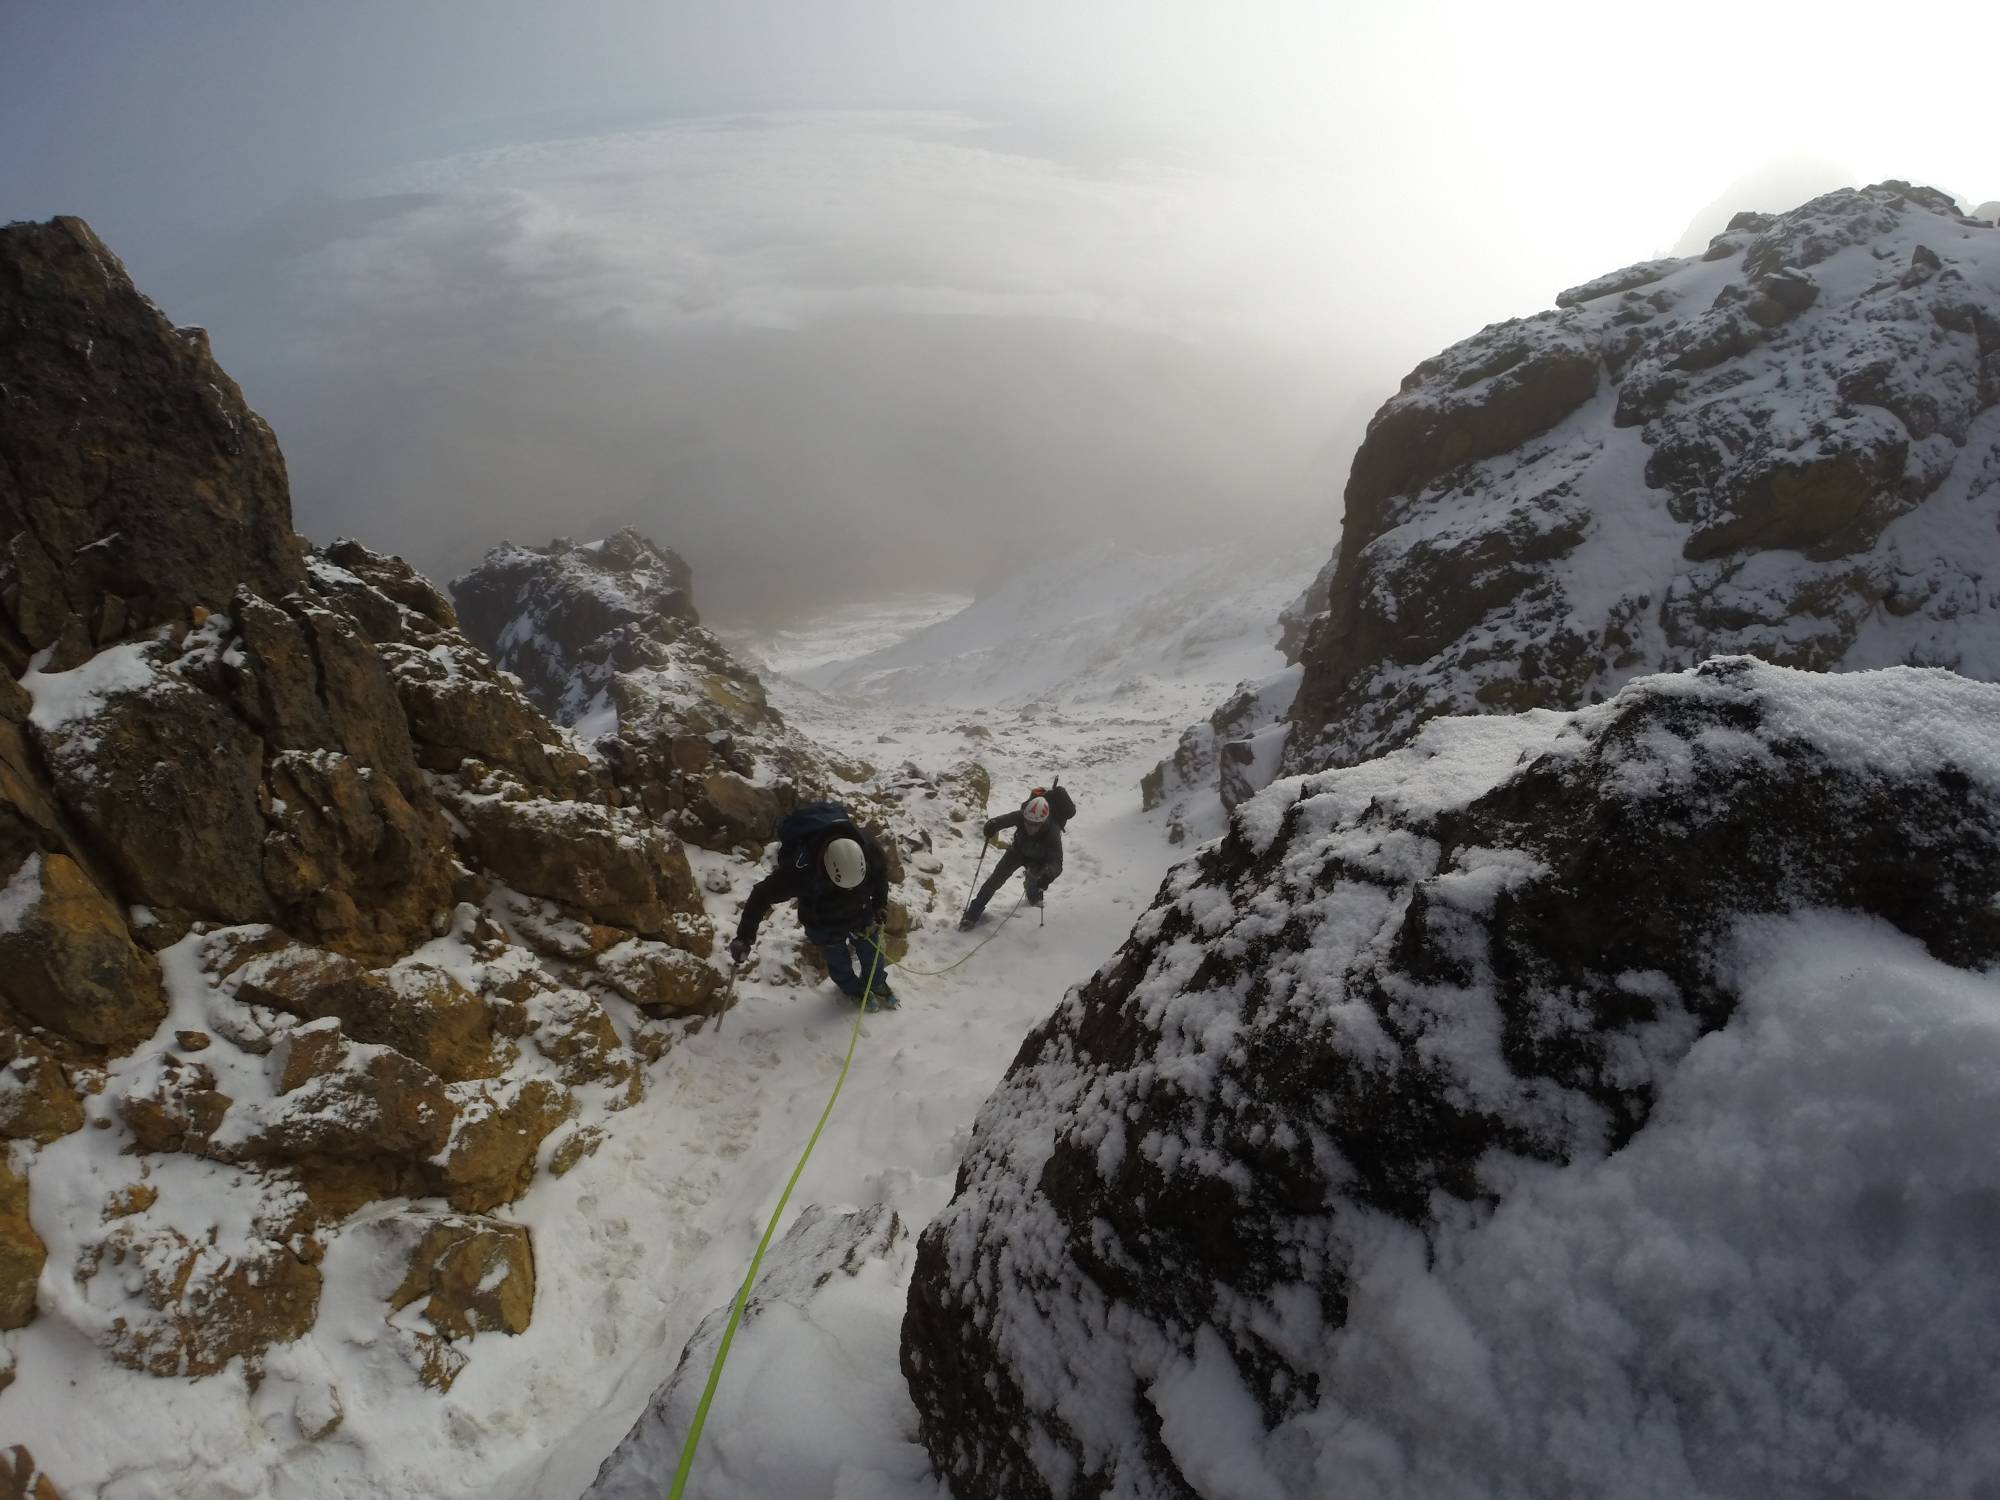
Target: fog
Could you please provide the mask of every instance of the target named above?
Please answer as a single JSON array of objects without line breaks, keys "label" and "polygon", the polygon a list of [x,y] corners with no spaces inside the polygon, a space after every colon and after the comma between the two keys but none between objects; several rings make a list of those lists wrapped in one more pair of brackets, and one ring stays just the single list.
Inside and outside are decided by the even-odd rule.
[{"label": "fog", "polygon": [[[1097,3],[580,3],[462,0],[320,6],[10,0],[0,19],[0,217],[84,214],[176,321],[198,322],[286,446],[299,526],[316,540],[352,534],[448,578],[502,538],[536,542],[634,524],[690,556],[705,609],[769,618],[877,589],[966,587],[1105,534],[1165,546],[1249,536],[1313,554],[1332,546],[1347,460],[1369,414],[1416,361],[1490,321],[1539,311],[1561,288],[1632,260],[1700,244],[1737,208],[1781,209],[1837,183],[1915,177],[1979,202],[2000,190],[1988,146],[1990,89],[1951,60],[1991,58],[2000,24],[1953,9],[1672,5],[1618,20],[1598,6]],[[1934,62],[1890,67],[1895,45]]]}]

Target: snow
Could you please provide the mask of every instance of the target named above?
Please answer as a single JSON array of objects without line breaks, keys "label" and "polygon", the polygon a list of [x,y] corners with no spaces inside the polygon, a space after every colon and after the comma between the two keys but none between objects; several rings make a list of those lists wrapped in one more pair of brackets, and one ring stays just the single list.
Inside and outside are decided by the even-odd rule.
[{"label": "snow", "polygon": [[12,874],[4,888],[0,890],[0,932],[10,932],[20,928],[40,901],[42,894],[42,854],[35,852],[29,854]]},{"label": "snow", "polygon": [[[1205,1494],[1220,1496],[1758,1495],[1974,1494],[2000,1470],[2000,1270],[1991,1143],[2000,1127],[2000,977],[1947,969],[1893,930],[1811,912],[1741,923],[1728,958],[1745,999],[1734,1022],[1692,1048],[1641,1038],[1623,1067],[1664,1082],[1652,1124],[1626,1150],[1559,1171],[1495,1156],[1482,1170],[1512,1183],[1504,1208],[1450,1225],[1435,1248],[1379,1214],[1353,1221],[1357,1273],[1344,1326],[1292,1287],[1247,1314],[1288,1350],[1319,1349],[1322,1406],[1267,1433],[1244,1379],[1212,1332],[1129,1366],[1116,1341],[1020,1350],[1050,1381],[1148,1386],[1165,1447]],[[143,1179],[163,1189],[143,1228],[213,1236],[212,1254],[244,1253],[288,1206],[279,1187],[247,1193],[241,1171],[187,1157],[130,1157],[116,1101],[149,1080],[176,1029],[259,1037],[268,1021],[206,982],[193,937],[162,954],[172,1011],[155,1042],[113,1065],[88,1127],[32,1157],[32,1216],[50,1251],[38,1322],[0,1338],[19,1375],[0,1399],[0,1442],[23,1440],[71,1497],[306,1495],[525,1500],[582,1495],[615,1449],[625,1456],[602,1496],[665,1493],[714,1329],[834,1081],[854,1014],[830,993],[746,978],[738,1006],[649,1065],[645,1101],[608,1118],[603,1146],[499,1215],[533,1230],[538,1301],[527,1333],[481,1336],[447,1397],[417,1387],[402,1350],[418,1312],[384,1316],[397,1202],[372,1205],[328,1240],[320,1317],[310,1337],[272,1351],[255,1389],[239,1365],[201,1382],[133,1376],[83,1342],[149,1310],[108,1273],[79,1284],[69,1270],[105,1234],[105,1197]],[[1137,801],[1137,780],[1231,684],[1275,670],[1271,618],[1298,583],[1229,558],[1093,557],[1102,592],[1079,599],[1048,578],[1008,586],[944,620],[940,600],[895,601],[790,632],[763,652],[837,691],[771,679],[771,701],[822,745],[854,758],[939,768],[974,753],[992,770],[997,804],[1059,771],[1080,805],[1044,926],[1021,912],[967,966],[938,978],[899,975],[900,1011],[866,1019],[853,1073],[780,1231],[841,1205],[892,1208],[907,1236],[820,1286],[795,1274],[819,1252],[788,1239],[767,1260],[767,1305],[742,1328],[712,1411],[689,1495],[939,1500],[896,1359],[915,1236],[948,1202],[974,1122],[1029,1031],[1122,943],[1179,856]],[[1278,783],[1236,811],[1242,834],[1268,850],[1289,818],[1330,839],[1370,809],[1463,807],[1534,755],[1585,753],[1592,717],[1539,712],[1432,723],[1396,759]],[[1824,678],[1771,709],[1843,757],[2000,777],[2000,728],[1938,672],[1906,670],[1875,686]],[[1190,1084],[1233,1044],[1235,1015],[1215,997],[1170,994],[1205,951],[1182,942],[1147,1000],[1189,1045]],[[1346,881],[1325,896],[1326,935],[1271,992],[1307,1004],[1324,965],[1386,926],[1388,895]],[[152,679],[136,651],[86,674],[30,674],[37,710],[60,724]],[[1476,995],[1412,994],[1469,1075],[1498,1044]],[[1436,890],[1474,912],[1532,871],[1509,851],[1462,850]],[[196,1055],[248,1117],[272,1106],[274,1062],[218,1046]],[[930,860],[946,916],[969,894],[977,841],[939,821]],[[1110,1121],[1091,1143],[1101,1163],[1187,1156],[1199,1133],[1136,1135]],[[1436,865],[1437,850],[1375,830],[1342,853],[1388,876]],[[754,877],[738,861],[689,849],[712,913],[727,923]],[[912,968],[944,969],[974,943],[935,916],[914,935]],[[1197,922],[1226,943],[1286,910],[1235,912],[1213,898]],[[1240,606],[1178,609],[1223,575],[1238,578]],[[453,934],[412,957],[463,973],[466,950]],[[1357,1056],[1381,1040],[1359,1004],[1341,1013]],[[1019,1163],[1048,1155],[1054,1134],[1036,1128],[1010,1144]],[[1646,776],[1667,776],[1693,746],[1652,746]],[[1046,1250],[1026,1219],[1008,1255],[1029,1266]],[[794,937],[783,912],[765,925],[766,960]],[[692,1342],[691,1373],[648,1413]],[[1663,976],[1633,972],[1620,986],[1653,994]]]},{"label": "snow", "polygon": [[1296,1483],[1361,1497],[1561,1494],[1794,1496],[1976,1493],[2000,1471],[2000,1420],[1987,1397],[2000,1375],[2000,1266],[1989,1254],[2000,1205],[1988,1144],[2000,1125],[2000,979],[1947,968],[1893,928],[1840,914],[1805,912],[1741,923],[1729,960],[1746,1003],[1730,1026],[1701,1040],[1666,1085],[1656,1117],[1627,1150],[1588,1165],[1532,1173],[1491,1218],[1446,1235],[1428,1266],[1418,1237],[1383,1221],[1365,1242],[1346,1324],[1330,1346],[1322,1411],[1263,1442],[1264,1452],[1312,1452]]},{"label": "snow", "polygon": [[958,613],[854,660],[826,662],[798,674],[807,685],[838,694],[861,694],[885,704],[991,710],[1050,704],[1144,704],[1150,713],[1162,692],[1189,681],[1219,681],[1227,686],[1283,667],[1273,647],[1276,616],[1296,595],[1320,559],[1276,558],[1252,547],[1155,554],[1106,541],[1005,580]]},{"label": "snow", "polygon": [[[141,1310],[100,1278],[80,1289],[66,1269],[107,1231],[99,1213],[108,1194],[170,1160],[177,1225],[211,1214],[234,1244],[279,1204],[244,1202],[236,1170],[190,1158],[133,1157],[115,1105],[184,1029],[264,1044],[288,1023],[207,984],[194,937],[162,954],[173,1009],[154,1041],[119,1063],[88,1111],[107,1124],[71,1135],[33,1158],[31,1213],[50,1250],[40,1319],[0,1338],[20,1373],[0,1399],[0,1439],[27,1441],[68,1497],[304,1495],[531,1500],[580,1495],[641,1414],[702,1322],[733,1297],[767,1217],[830,1091],[854,1015],[831,991],[746,980],[738,1006],[649,1065],[645,1100],[606,1119],[604,1144],[559,1179],[545,1175],[500,1216],[534,1231],[537,1296],[533,1324],[517,1338],[484,1334],[446,1397],[418,1387],[398,1344],[415,1309],[385,1320],[384,1252],[372,1226],[407,1205],[376,1203],[328,1238],[320,1314],[309,1338],[271,1350],[254,1391],[238,1365],[199,1382],[138,1376],[112,1365],[80,1335]],[[1115,702],[1038,705],[979,714],[993,738],[969,742],[962,708],[823,694],[778,678],[767,681],[774,704],[823,745],[850,758],[942,768],[974,754],[993,772],[995,807],[1059,773],[1080,804],[1044,927],[1024,910],[970,964],[941,979],[899,976],[900,1010],[867,1020],[851,1078],[780,1231],[821,1204],[890,1205],[913,1236],[948,1200],[973,1119],[1033,1025],[1123,940],[1177,853],[1138,805],[1137,784],[1180,729],[1242,677],[1276,669],[1274,607],[1242,606],[1243,638],[1144,662],[1180,669]],[[938,1500],[895,1358],[910,1266],[909,1243],[795,1313],[777,1309],[741,1333],[709,1423],[691,1495],[842,1495],[871,1500]],[[768,652],[825,664],[937,614],[937,601],[887,601],[880,622],[850,610]],[[248,1115],[272,1100],[276,1061],[220,1045],[194,1055]],[[945,914],[969,898],[977,842],[938,817],[933,854]],[[687,849],[715,916],[731,922],[756,872],[725,856]],[[910,964],[940,970],[972,946],[939,917],[915,934]],[[455,935],[411,955],[464,975],[465,949]],[[788,911],[767,920],[759,951],[776,952],[797,936]],[[1099,655],[1099,680],[1135,676],[1130,663]],[[303,1438],[339,1409],[341,1426],[317,1442]],[[611,1001],[614,1024],[629,1031],[635,1013]],[[1019,882],[993,908],[1012,907]]]},{"label": "snow", "polygon": [[[1655,279],[1629,294],[1574,299],[1627,273],[1563,294],[1568,310],[1491,328],[1440,354],[1384,412],[1463,411],[1506,372],[1471,380],[1506,351],[1604,356],[1596,394],[1551,427],[1494,458],[1451,468],[1387,503],[1356,563],[1363,621],[1405,640],[1377,660],[1356,663],[1318,734],[1293,737],[1285,764],[1296,771],[1362,759],[1402,743],[1424,717],[1539,700],[1571,705],[1600,701],[1637,676],[1741,651],[1821,670],[1933,664],[2000,681],[1993,492],[2000,479],[2000,409],[1991,406],[1991,356],[1980,334],[2000,308],[2000,236],[1920,206],[1885,207],[1883,194],[1836,194],[1785,217],[1779,228],[1735,237],[1736,254],[1643,266]],[[1851,539],[1783,541],[1784,517],[1764,540],[1736,506],[1761,485],[1840,453],[1897,465],[1909,449],[1900,483],[1875,496]],[[1743,296],[1772,281],[1817,286],[1817,302],[1768,332],[1748,321]],[[1728,333],[1745,346],[1726,360],[1681,368],[1680,359]],[[1942,258],[1942,269],[1904,286],[1920,246]]]},{"label": "snow", "polygon": [[99,651],[86,662],[70,671],[50,673],[40,669],[49,653],[39,653],[19,682],[35,702],[29,720],[35,729],[48,733],[96,716],[108,700],[122,694],[147,691],[159,675],[153,661],[159,645],[148,639],[128,642]]}]

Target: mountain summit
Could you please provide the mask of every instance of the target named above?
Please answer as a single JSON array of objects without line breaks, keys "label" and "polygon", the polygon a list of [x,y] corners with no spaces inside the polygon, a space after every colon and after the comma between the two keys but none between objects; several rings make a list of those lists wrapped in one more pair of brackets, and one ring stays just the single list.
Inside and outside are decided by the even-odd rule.
[{"label": "mountain summit", "polygon": [[1549,313],[1493,325],[1420,365],[1376,415],[1353,462],[1336,570],[1305,652],[1285,770],[1354,763],[1405,743],[1424,721],[1442,714],[1578,707],[1604,698],[1635,676],[1736,652],[1813,670],[1937,664],[1982,678],[2000,677],[1990,613],[2000,546],[1991,518],[2000,457],[2000,233],[1933,190],[1893,182],[1827,194],[1785,214],[1740,213],[1700,258],[1645,261],[1563,292]]}]

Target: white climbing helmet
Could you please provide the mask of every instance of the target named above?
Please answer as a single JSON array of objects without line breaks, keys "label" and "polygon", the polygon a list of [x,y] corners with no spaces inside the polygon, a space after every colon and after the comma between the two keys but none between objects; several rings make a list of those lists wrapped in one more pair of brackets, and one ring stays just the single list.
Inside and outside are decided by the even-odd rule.
[{"label": "white climbing helmet", "polygon": [[1050,805],[1045,796],[1036,795],[1030,798],[1023,808],[1023,816],[1025,823],[1031,827],[1039,827],[1050,818]]},{"label": "white climbing helmet", "polygon": [[842,889],[852,889],[861,885],[866,877],[866,858],[859,841],[849,837],[839,837],[828,842],[822,855],[822,864],[826,874],[834,885]]}]

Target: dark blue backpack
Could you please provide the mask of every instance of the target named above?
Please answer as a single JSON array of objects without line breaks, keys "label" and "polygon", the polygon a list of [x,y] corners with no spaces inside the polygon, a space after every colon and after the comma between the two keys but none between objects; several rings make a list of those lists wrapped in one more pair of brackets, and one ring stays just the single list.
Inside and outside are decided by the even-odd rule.
[{"label": "dark blue backpack", "polygon": [[830,830],[839,827],[853,829],[851,814],[843,804],[831,801],[821,801],[802,805],[784,817],[778,827],[779,843],[778,868],[805,868],[813,850]]}]

